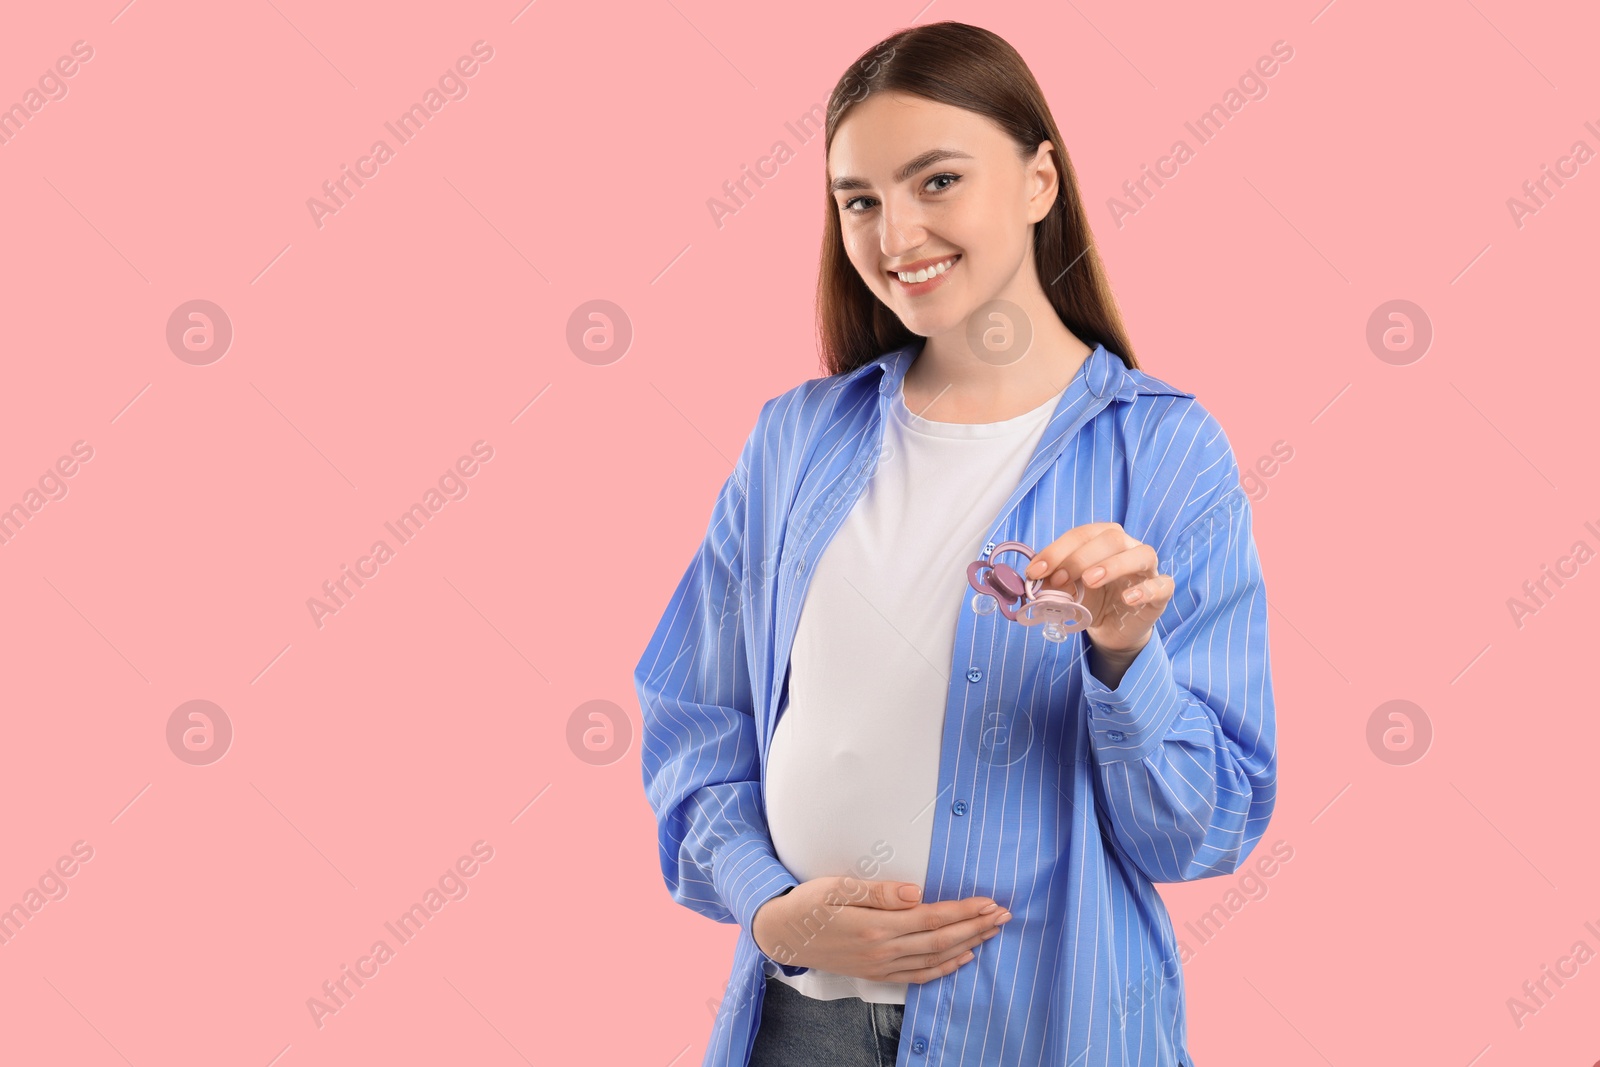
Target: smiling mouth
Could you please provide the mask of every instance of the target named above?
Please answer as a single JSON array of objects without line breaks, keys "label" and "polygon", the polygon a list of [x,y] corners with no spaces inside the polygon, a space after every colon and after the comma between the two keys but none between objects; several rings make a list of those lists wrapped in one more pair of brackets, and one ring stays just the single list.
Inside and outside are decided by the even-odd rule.
[{"label": "smiling mouth", "polygon": [[913,288],[924,285],[942,276],[954,267],[963,256],[957,254],[914,272],[905,272],[887,271],[890,277],[904,285]]}]

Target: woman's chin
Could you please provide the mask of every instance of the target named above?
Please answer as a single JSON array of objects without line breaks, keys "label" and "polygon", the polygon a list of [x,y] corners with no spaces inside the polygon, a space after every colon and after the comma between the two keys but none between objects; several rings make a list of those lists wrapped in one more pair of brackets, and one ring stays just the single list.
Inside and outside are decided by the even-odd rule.
[{"label": "woman's chin", "polygon": [[921,307],[911,309],[900,307],[893,308],[903,325],[913,334],[926,338],[962,329],[966,318],[972,309],[958,306],[952,301],[939,308]]}]

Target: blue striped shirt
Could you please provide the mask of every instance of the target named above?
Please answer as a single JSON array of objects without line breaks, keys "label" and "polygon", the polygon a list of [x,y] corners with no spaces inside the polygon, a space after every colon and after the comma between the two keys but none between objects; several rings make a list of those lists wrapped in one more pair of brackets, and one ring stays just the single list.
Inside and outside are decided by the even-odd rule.
[{"label": "blue striped shirt", "polygon": [[[991,529],[985,552],[1010,539],[1041,549],[1074,526],[1110,520],[1153,548],[1176,589],[1146,644],[1113,690],[1088,669],[1086,633],[1052,644],[1038,630],[963,606],[957,617],[924,901],[989,896],[1015,916],[951,975],[908,986],[897,1067],[988,1067],[992,1065],[1191,1067],[1178,942],[1156,884],[1228,874],[1239,868],[1266,831],[1276,795],[1276,730],[1263,579],[1238,466],[1222,427],[1194,398],[1095,346],[1063,393],[1027,466]],[[776,856],[765,818],[763,781],[774,724],[786,705],[789,655],[813,566],[873,474],[890,402],[923,341],[918,340],[848,373],[812,379],[766,402],[712,510],[707,534],[685,571],[634,672],[643,718],[641,776],[658,823],[661,871],[673,901],[741,930],[703,1064],[745,1067],[759,1022],[768,964],[801,973],[763,954],[750,933],[756,908],[798,882]]]}]

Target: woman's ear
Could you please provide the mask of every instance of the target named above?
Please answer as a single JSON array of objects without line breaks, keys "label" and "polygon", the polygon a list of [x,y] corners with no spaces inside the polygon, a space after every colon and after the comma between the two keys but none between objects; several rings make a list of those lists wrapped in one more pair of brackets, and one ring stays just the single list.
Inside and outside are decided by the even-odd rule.
[{"label": "woman's ear", "polygon": [[1057,199],[1060,179],[1053,143],[1047,139],[1039,144],[1032,160],[1026,165],[1026,184],[1030,192],[1028,216],[1030,222],[1038,222],[1048,214]]}]

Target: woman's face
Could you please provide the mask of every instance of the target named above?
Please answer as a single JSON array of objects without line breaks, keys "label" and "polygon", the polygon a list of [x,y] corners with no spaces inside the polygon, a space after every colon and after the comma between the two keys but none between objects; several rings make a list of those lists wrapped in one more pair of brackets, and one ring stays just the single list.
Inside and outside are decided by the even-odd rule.
[{"label": "woman's face", "polygon": [[[1048,141],[1030,159],[1021,159],[1011,138],[987,118],[963,109],[901,93],[879,93],[858,104],[837,129],[828,157],[828,177],[847,255],[869,288],[917,335],[931,337],[964,327],[971,312],[997,297],[1030,304],[1025,294],[1039,289],[1032,257],[1031,224],[1046,216],[1056,197],[1056,170]],[[932,273],[921,283],[903,281],[893,270],[930,268],[945,263],[943,274]]]}]

